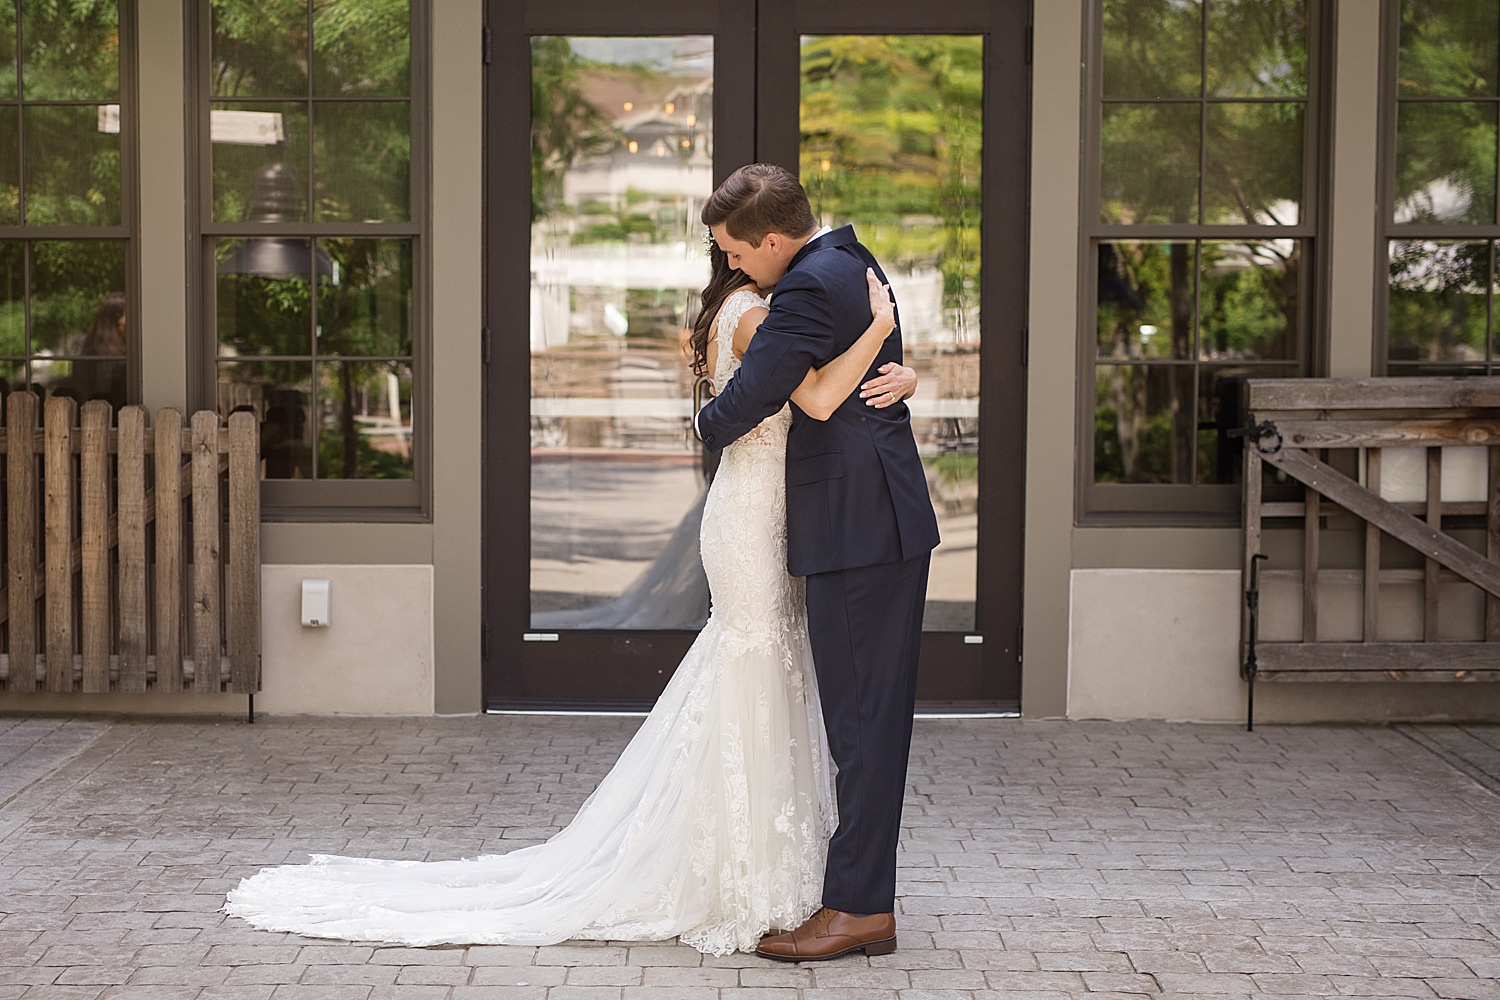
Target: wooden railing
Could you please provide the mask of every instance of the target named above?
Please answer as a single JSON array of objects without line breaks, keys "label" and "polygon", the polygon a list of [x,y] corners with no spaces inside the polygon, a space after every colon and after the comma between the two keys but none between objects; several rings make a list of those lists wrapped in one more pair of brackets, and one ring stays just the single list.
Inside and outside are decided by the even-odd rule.
[{"label": "wooden railing", "polygon": [[156,411],[154,423],[143,406],[122,407],[114,427],[109,403],[92,400],[81,407],[66,397],[48,398],[38,427],[38,396],[21,390],[6,396],[0,450],[5,460],[3,536],[5,587],[0,593],[0,620],[5,632],[0,674],[10,692],[141,692],[145,690],[255,693],[260,678],[259,493],[258,424],[251,412],[233,413],[225,428],[214,411],[199,411],[184,428],[182,413],[169,407]]},{"label": "wooden railing", "polygon": [[[1303,526],[1301,583],[1302,641],[1252,642],[1253,599],[1246,602],[1242,633],[1246,680],[1254,680],[1398,680],[1465,681],[1500,679],[1500,378],[1311,379],[1249,380],[1249,416],[1244,465],[1244,575],[1248,596],[1262,549],[1264,521],[1278,519]],[[1319,582],[1362,584],[1360,641],[1319,641]],[[1442,496],[1443,446],[1486,446],[1488,470],[1484,499],[1445,503]],[[1381,497],[1383,448],[1425,448],[1425,500],[1400,503]],[[1381,638],[1381,584],[1421,584],[1420,640],[1387,642]],[[1469,582],[1484,592],[1483,622],[1475,622],[1473,641],[1444,641],[1439,632],[1442,585]],[[1363,527],[1363,569],[1323,569],[1320,540],[1330,517]],[[1303,486],[1301,501],[1263,502],[1263,463],[1272,465]],[[1382,539],[1387,534],[1417,552],[1421,568],[1382,568]],[[1468,546],[1442,529],[1457,516],[1485,526],[1483,552]],[[1363,464],[1363,485],[1356,470]]]}]

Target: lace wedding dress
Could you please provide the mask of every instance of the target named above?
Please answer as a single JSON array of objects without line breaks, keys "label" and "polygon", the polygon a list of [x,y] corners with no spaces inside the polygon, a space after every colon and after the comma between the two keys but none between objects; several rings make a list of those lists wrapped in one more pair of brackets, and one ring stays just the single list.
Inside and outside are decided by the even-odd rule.
[{"label": "lace wedding dress", "polygon": [[[827,840],[836,825],[830,771],[806,626],[802,582],[785,574],[784,454],[791,413],[787,407],[726,449],[707,499],[701,530],[702,561],[713,593],[710,618],[639,731],[570,824],[546,843],[502,855],[434,862],[376,860],[314,855],[310,864],[266,868],[229,893],[225,911],[261,928],[319,937],[425,945],[499,943],[541,945],[570,939],[659,940],[676,936],[703,952],[719,955],[753,948],[768,930],[795,928],[819,906]],[[726,300],[719,323],[715,382],[722,387],[738,367],[729,342],[742,313],[764,301],[743,290]]]}]

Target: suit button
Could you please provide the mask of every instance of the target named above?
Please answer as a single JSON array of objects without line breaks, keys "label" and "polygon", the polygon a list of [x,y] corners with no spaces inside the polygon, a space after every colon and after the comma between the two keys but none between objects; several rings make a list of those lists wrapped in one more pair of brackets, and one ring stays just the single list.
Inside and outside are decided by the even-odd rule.
[{"label": "suit button", "polygon": [[861,422],[866,422],[867,417],[866,419],[865,415],[860,417]]}]

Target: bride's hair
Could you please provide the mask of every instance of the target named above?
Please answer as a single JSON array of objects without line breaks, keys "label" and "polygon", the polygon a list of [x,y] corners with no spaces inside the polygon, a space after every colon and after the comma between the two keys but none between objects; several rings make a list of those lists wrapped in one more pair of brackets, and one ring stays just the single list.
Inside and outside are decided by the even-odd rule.
[{"label": "bride's hair", "polygon": [[710,279],[701,294],[701,308],[694,322],[689,342],[693,355],[692,370],[695,375],[701,376],[707,374],[707,347],[713,335],[713,327],[723,302],[736,290],[750,283],[750,278],[741,271],[730,267],[726,253],[710,238],[706,241],[711,265]]}]

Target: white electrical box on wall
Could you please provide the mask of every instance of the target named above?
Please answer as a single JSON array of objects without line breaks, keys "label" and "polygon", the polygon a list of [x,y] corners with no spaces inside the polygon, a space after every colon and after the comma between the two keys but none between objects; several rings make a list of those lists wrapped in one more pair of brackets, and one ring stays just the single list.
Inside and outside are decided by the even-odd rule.
[{"label": "white electrical box on wall", "polygon": [[307,627],[328,627],[330,623],[330,581],[326,579],[303,579],[302,583],[301,624]]}]

